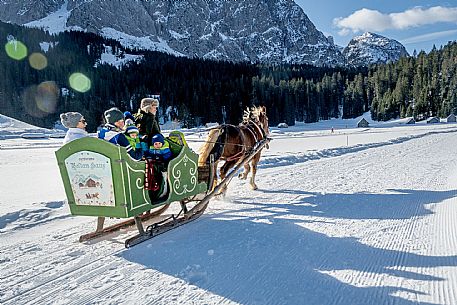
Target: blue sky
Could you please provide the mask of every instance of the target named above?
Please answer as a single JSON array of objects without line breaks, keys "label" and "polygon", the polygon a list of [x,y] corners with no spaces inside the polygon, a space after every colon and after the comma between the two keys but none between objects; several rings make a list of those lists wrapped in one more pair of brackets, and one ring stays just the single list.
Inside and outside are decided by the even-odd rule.
[{"label": "blue sky", "polygon": [[434,43],[437,48],[451,40],[457,40],[457,1],[412,0],[314,0],[295,0],[296,3],[302,7],[304,11],[317,28],[327,36],[333,36],[335,43],[344,47],[353,36],[359,35],[366,31],[373,32],[400,41],[407,49],[410,55],[414,49],[430,51]]}]

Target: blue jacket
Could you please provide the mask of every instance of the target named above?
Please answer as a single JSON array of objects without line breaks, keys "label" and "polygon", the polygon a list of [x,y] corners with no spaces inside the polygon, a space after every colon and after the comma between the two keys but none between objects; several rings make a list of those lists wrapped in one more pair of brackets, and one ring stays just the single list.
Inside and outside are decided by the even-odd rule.
[{"label": "blue jacket", "polygon": [[157,160],[165,162],[171,159],[172,155],[172,153],[169,147],[169,146],[168,142],[165,142],[163,146],[159,149],[155,149],[153,146],[150,147],[149,152],[147,157]]},{"label": "blue jacket", "polygon": [[109,142],[126,148],[127,152],[132,158],[136,160],[140,160],[143,156],[143,152],[142,148],[134,150],[125,136],[120,129],[113,125],[108,123],[100,130],[98,134],[98,138],[105,140]]}]

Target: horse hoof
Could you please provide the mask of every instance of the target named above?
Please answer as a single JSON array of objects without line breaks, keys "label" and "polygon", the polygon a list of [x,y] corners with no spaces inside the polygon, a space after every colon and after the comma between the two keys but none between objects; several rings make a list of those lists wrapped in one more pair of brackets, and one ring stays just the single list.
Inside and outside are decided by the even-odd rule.
[{"label": "horse hoof", "polygon": [[254,185],[252,186],[251,187],[252,190],[256,190],[259,188],[255,185]]}]

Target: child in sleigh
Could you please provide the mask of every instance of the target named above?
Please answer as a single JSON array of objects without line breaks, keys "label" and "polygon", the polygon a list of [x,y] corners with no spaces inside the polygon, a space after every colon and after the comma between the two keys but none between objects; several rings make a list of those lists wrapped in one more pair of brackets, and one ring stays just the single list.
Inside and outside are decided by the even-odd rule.
[{"label": "child in sleigh", "polygon": [[159,134],[154,135],[151,140],[152,145],[149,149],[148,155],[147,157],[162,163],[166,165],[171,158],[172,157],[172,153],[169,146],[168,142],[165,139],[163,135],[159,133]]},{"label": "child in sleigh", "polygon": [[167,173],[166,173],[168,161],[171,159],[172,155],[168,142],[164,139],[163,135],[159,133],[153,136],[151,140],[152,145],[145,156],[146,158],[146,167],[147,177],[145,185],[145,188],[151,191],[150,196],[154,199],[161,198],[167,194]]}]

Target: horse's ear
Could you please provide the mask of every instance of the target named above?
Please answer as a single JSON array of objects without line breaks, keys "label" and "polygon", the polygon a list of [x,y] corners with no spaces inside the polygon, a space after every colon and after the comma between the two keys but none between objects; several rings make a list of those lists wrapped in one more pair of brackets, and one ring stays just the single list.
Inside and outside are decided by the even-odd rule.
[{"label": "horse's ear", "polygon": [[266,106],[261,106],[261,111],[265,113],[266,115]]}]

